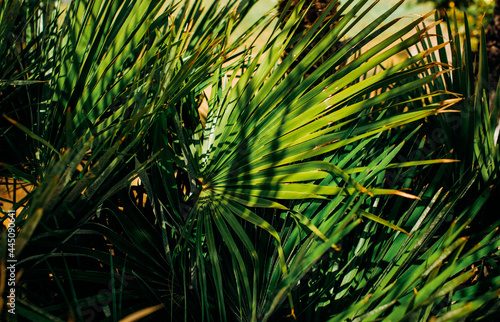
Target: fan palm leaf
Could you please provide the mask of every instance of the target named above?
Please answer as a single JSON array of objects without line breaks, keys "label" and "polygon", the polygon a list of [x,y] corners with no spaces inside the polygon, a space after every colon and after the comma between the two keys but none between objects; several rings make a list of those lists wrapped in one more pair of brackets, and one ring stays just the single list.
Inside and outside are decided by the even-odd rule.
[{"label": "fan palm leaf", "polygon": [[[350,40],[312,74],[303,78],[312,65],[352,27],[352,17],[366,13],[362,9],[365,2],[361,1],[350,10],[345,4],[330,19],[339,19],[338,24],[288,73],[289,67],[313,39],[322,19],[300,38],[290,37],[301,16],[301,2],[284,21],[282,30],[276,30],[267,47],[262,48],[250,62],[243,61],[226,75],[222,72],[214,74],[207,121],[203,134],[195,133],[190,137],[178,118],[174,118],[182,157],[176,165],[186,173],[188,182],[185,187],[187,209],[182,219],[187,222],[182,229],[185,241],[179,257],[196,257],[196,277],[190,282],[200,288],[202,307],[209,308],[214,297],[222,319],[227,318],[226,312],[233,311],[242,319],[268,319],[287,293],[292,304],[290,273],[301,275],[310,267],[289,257],[293,254],[285,250],[286,231],[294,221],[325,243],[311,258],[320,257],[329,248],[338,249],[335,243],[358,223],[357,213],[401,231],[399,227],[359,208],[367,197],[390,194],[413,197],[407,193],[396,190],[370,187],[361,175],[360,181],[348,172],[350,164],[339,167],[330,158],[343,149],[373,137],[388,129],[406,124],[440,112],[443,104],[428,105],[399,115],[378,118],[372,122],[353,126],[361,119],[376,118],[380,111],[373,107],[388,103],[401,93],[417,88],[433,80],[436,76],[429,76],[374,96],[369,95],[400,78],[419,74],[435,65],[428,65],[412,69],[408,67],[439,48],[433,48],[413,60],[403,62],[381,73],[357,82],[363,76],[378,65],[400,51],[420,41],[423,32],[399,42],[400,38],[428,16],[416,20],[354,60],[350,60],[367,41],[379,35],[387,26],[379,26],[399,5],[392,8]],[[342,211],[349,213],[333,233],[314,224],[320,216],[313,212],[307,216],[297,209],[290,208],[290,201],[308,199],[329,200],[338,206],[345,197],[348,201],[342,204]],[[257,264],[260,259],[253,244],[258,241],[248,235],[248,223],[268,233],[276,248],[276,261],[264,293],[253,281],[264,278]],[[232,269],[219,261],[227,251],[217,247],[219,238],[226,246]],[[293,42],[293,48],[281,63],[278,59]],[[323,13],[325,17],[336,5],[333,1]],[[278,228],[271,222],[285,220],[287,224]],[[324,219],[332,228],[335,224],[326,213]],[[215,287],[213,298],[206,292]],[[227,79],[235,79],[235,73],[241,76],[236,80],[228,83]],[[389,156],[381,168],[386,167],[391,160]],[[222,277],[234,278],[234,285]],[[327,180],[328,184],[318,184],[318,180]],[[384,51],[389,43],[396,46]],[[321,160],[330,155],[328,162]],[[294,263],[300,267],[296,273]]]},{"label": "fan palm leaf", "polygon": [[[37,186],[20,205],[25,206],[18,218],[19,235],[18,266],[26,269],[20,279],[24,299],[19,302],[21,314],[28,319],[89,318],[118,319],[136,312],[177,320],[265,320],[290,317],[312,320],[364,320],[426,317],[437,314],[439,319],[462,317],[497,296],[493,289],[479,298],[479,285],[461,293],[452,292],[475,274],[468,266],[498,249],[494,227],[471,239],[485,246],[468,249],[463,235],[468,223],[482,208],[492,192],[488,189],[460,212],[457,206],[478,177],[463,171],[461,183],[446,190],[440,189],[443,171],[433,177],[432,164],[454,162],[427,154],[423,160],[398,162],[400,156],[421,151],[428,140],[419,134],[425,119],[441,113],[458,100],[448,99],[448,88],[422,92],[448,77],[446,65],[431,59],[448,44],[427,47],[417,55],[387,68],[380,66],[396,54],[426,40],[427,32],[438,23],[413,31],[433,13],[418,18],[383,39],[382,34],[400,19],[384,23],[402,2],[395,5],[349,39],[344,38],[377,3],[361,0],[352,6],[332,1],[306,31],[297,27],[306,14],[305,1],[287,2],[265,47],[240,49],[259,22],[233,44],[228,39],[254,1],[232,2],[220,8],[215,3],[203,11],[199,2],[165,6],[159,1],[97,1],[72,1],[62,28],[50,24],[57,36],[40,48],[43,59],[17,69],[6,64],[2,89],[17,83],[38,88],[36,99],[25,99],[21,110],[38,116],[30,123],[20,116],[12,91],[3,96],[7,126],[16,126],[29,142],[28,160],[5,166],[15,176]],[[199,119],[200,100],[209,106],[205,125]],[[95,292],[110,282],[109,296]],[[44,77],[25,77],[26,70],[35,70]],[[446,296],[448,309],[436,308]],[[138,177],[142,185],[131,188],[129,184]],[[91,301],[102,303],[97,312]],[[475,160],[484,158],[480,147]],[[119,289],[114,275],[122,276]],[[446,221],[456,212],[456,222]],[[29,48],[23,55],[33,57]]]}]

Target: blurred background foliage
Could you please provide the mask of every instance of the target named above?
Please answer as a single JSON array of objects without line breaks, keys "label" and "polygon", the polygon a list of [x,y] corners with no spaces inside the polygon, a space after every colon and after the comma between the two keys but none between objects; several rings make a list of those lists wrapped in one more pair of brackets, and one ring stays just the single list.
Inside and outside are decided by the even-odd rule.
[{"label": "blurred background foliage", "polygon": [[[487,28],[485,27],[491,24],[490,30],[496,24],[496,29],[500,28],[494,18],[495,5],[499,8],[499,2],[495,0],[474,0],[444,1],[439,0],[435,1],[421,0],[416,0],[420,3],[432,3],[438,11],[441,18],[444,18],[445,16],[452,17],[457,21],[458,31],[462,36],[466,32],[464,20],[466,16],[468,24],[470,26],[469,31],[472,37],[471,43],[474,51],[478,50],[480,35],[480,31],[482,27]],[[460,14],[456,15],[457,11],[466,13],[467,16]],[[498,9],[496,15],[500,14],[500,9]]]}]

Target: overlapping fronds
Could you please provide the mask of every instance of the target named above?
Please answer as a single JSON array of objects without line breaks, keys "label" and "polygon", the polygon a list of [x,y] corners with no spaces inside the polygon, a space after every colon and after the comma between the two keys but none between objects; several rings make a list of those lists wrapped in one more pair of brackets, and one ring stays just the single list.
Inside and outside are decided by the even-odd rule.
[{"label": "overlapping fronds", "polygon": [[[379,3],[362,0],[353,5],[330,2],[316,22],[304,29],[299,27],[309,5],[306,1],[288,1],[271,26],[271,36],[261,48],[246,47],[253,32],[269,22],[265,16],[233,43],[229,38],[253,5],[254,1],[230,1],[224,7],[215,2],[203,9],[201,2],[168,4],[158,1],[78,1],[71,2],[62,25],[58,25],[59,12],[50,1],[43,9],[30,2],[2,2],[0,53],[7,57],[0,65],[0,97],[2,104],[2,173],[34,185],[33,192],[13,206],[20,207],[17,257],[20,268],[17,309],[20,315],[30,320],[89,319],[112,320],[142,318],[180,320],[247,320],[294,319],[312,321],[426,320],[432,317],[446,322],[469,315],[488,317],[485,306],[498,298],[498,251],[497,220],[471,233],[471,221],[481,215],[498,188],[498,142],[494,136],[500,94],[490,104],[484,81],[487,73],[482,46],[476,82],[467,41],[463,56],[457,40],[448,45],[442,36],[434,47],[428,40],[430,30],[440,24],[427,22],[433,13],[412,20],[392,34],[381,36],[400,19],[387,21],[402,1],[356,32],[358,23]],[[448,136],[447,149],[424,149],[435,138],[427,136],[429,120],[447,120],[449,107],[462,99],[474,108],[461,111],[460,137]],[[384,68],[395,55],[414,46],[426,46],[407,59]],[[446,46],[454,48],[452,62],[446,60]],[[205,121],[199,111],[201,105],[209,109]],[[478,266],[489,274],[480,279]],[[4,40],[19,35],[14,43]],[[447,180],[450,172],[457,183]]]}]

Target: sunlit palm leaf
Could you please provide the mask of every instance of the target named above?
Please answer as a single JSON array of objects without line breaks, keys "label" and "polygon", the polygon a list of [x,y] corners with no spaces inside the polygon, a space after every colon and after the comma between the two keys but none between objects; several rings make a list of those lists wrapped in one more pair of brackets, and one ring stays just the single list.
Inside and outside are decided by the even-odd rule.
[{"label": "sunlit palm leaf", "polygon": [[[338,25],[287,75],[295,56],[300,54],[314,34],[310,32],[298,39],[289,55],[279,64],[277,59],[291,42],[289,36],[300,17],[300,5],[293,11],[283,27],[270,42],[271,46],[262,49],[246,68],[237,83],[229,84],[225,79],[232,79],[237,70],[232,70],[228,76],[214,74],[214,87],[222,90],[212,90],[207,124],[202,140],[187,137],[181,127],[177,126],[184,163],[177,165],[185,169],[189,182],[189,199],[193,206],[187,217],[189,229],[212,229],[211,222],[219,222],[219,216],[230,219],[235,215],[269,233],[276,244],[280,274],[273,276],[273,286],[282,279],[287,280],[289,273],[284,244],[279,232],[270,221],[260,217],[254,209],[263,208],[275,208],[278,213],[289,209],[289,200],[317,199],[325,201],[337,195],[346,195],[349,201],[342,208],[353,216],[362,203],[352,206],[356,199],[347,196],[363,194],[372,196],[389,194],[412,195],[394,190],[366,187],[348,174],[349,166],[341,168],[333,163],[313,160],[374,136],[393,127],[400,126],[440,112],[441,104],[427,106],[401,115],[378,119],[374,123],[351,127],[362,114],[365,118],[371,112],[375,118],[379,112],[369,109],[382,103],[388,104],[395,97],[432,81],[434,76],[426,77],[371,97],[375,91],[399,79],[419,75],[432,65],[423,68],[407,69],[436,48],[357,83],[351,84],[379,64],[398,52],[420,41],[423,33],[411,37],[384,51],[387,44],[399,42],[399,38],[420,23],[425,17],[416,21],[352,62],[348,59],[355,53],[348,48],[362,47],[363,40],[377,35],[385,28],[376,29],[397,7],[391,9],[353,38],[314,73],[299,83],[307,70],[351,27],[348,18],[361,13],[363,1],[342,16]],[[337,248],[334,235],[326,227],[322,229],[310,219],[319,217],[314,212],[305,217],[301,212],[293,211],[289,215],[328,245],[319,256],[329,248]],[[211,267],[204,265],[201,275],[213,275],[220,310],[226,311],[228,303],[222,300],[221,293],[225,283],[221,283],[219,263],[212,260]],[[269,317],[294,282],[287,282],[285,287],[261,313]],[[199,257],[206,253],[200,250],[208,246],[209,258],[222,255],[201,239],[195,246]],[[229,249],[237,249],[240,242],[221,232]],[[398,227],[361,209],[360,214],[394,228]],[[249,273],[248,263],[244,270],[240,264],[233,268],[243,276],[256,273]],[[302,267],[301,275],[313,264],[314,260]],[[376,171],[382,171],[390,162],[390,157]],[[327,178],[329,184],[318,184],[313,181]],[[344,5],[334,17],[338,18],[347,9]],[[243,294],[236,292],[233,302],[237,303]],[[230,229],[238,230],[239,225],[228,222]],[[236,276],[238,288],[244,289],[248,282],[241,284]],[[197,144],[203,148],[201,155],[192,153],[197,150]],[[252,246],[245,246],[246,250],[253,252]],[[318,84],[326,74],[327,79]],[[247,302],[251,296],[246,294]]]}]

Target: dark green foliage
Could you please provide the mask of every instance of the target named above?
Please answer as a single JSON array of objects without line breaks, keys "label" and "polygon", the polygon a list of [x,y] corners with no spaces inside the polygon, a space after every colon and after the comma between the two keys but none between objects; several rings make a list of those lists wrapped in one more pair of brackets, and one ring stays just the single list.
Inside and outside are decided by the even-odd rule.
[{"label": "dark green foliage", "polygon": [[[90,320],[117,321],[136,312],[147,320],[290,320],[313,321],[428,320],[451,321],[469,316],[474,319],[493,315],[498,296],[498,217],[485,222],[492,200],[498,193],[498,143],[494,139],[500,94],[488,105],[486,58],[482,43],[478,66],[474,68],[469,39],[462,48],[456,38],[451,62],[447,61],[444,45],[432,46],[426,27],[400,40],[433,14],[421,17],[371,47],[366,46],[396,21],[384,23],[400,3],[344,43],[344,36],[370,9],[363,0],[351,7],[331,2],[305,32],[296,32],[306,13],[303,2],[287,2],[266,45],[259,49],[243,47],[258,26],[269,21],[264,17],[234,43],[229,38],[254,1],[214,4],[202,10],[200,2],[166,5],[158,1],[72,1],[63,24],[57,26],[58,7],[38,8],[34,3],[2,2],[1,48],[6,58],[0,64],[1,107],[2,175],[31,183],[35,189],[14,207],[24,206],[15,223],[20,229],[16,242],[17,267],[22,270],[17,289],[16,317],[9,315],[3,307],[2,318],[13,320]],[[380,67],[391,57],[416,45],[421,46],[418,54],[389,68]],[[460,129],[449,126],[447,110],[460,108]],[[431,130],[437,123],[445,134],[445,142],[436,143]],[[208,106],[206,122],[201,123],[200,104]],[[321,24],[326,16],[336,22],[334,26]],[[6,41],[18,34],[16,42]]]}]

